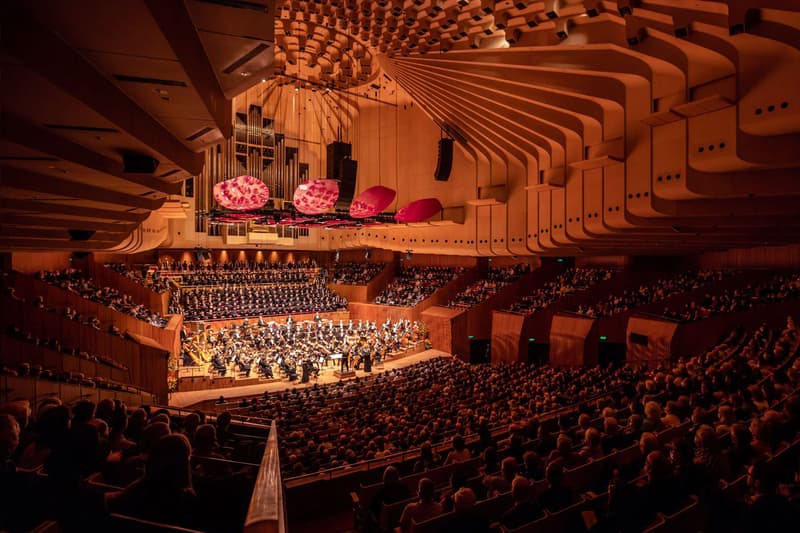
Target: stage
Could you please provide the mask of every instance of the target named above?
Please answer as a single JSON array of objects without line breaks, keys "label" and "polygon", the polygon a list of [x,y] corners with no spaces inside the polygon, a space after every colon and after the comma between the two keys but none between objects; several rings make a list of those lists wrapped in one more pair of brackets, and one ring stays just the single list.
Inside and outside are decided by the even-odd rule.
[{"label": "stage", "polygon": [[[337,364],[323,369],[318,380],[312,380],[308,383],[301,383],[297,380],[291,382],[284,379],[251,385],[243,385],[231,387],[170,393],[169,398],[169,406],[179,408],[186,408],[203,401],[215,400],[222,396],[229,400],[241,397],[259,395],[265,392],[276,392],[285,390],[289,388],[302,388],[320,384],[334,383],[340,380],[333,373],[339,368]],[[381,368],[373,366],[373,373],[367,373],[362,370],[355,371],[357,377],[377,374],[383,371],[406,367],[432,358],[451,355],[439,350],[430,349],[419,353],[406,355],[384,362]]]}]

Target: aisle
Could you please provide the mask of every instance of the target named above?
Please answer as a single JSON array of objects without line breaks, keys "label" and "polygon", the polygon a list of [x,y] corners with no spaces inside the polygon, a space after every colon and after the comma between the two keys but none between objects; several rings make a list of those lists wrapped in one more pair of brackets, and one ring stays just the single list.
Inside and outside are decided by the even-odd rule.
[{"label": "aisle", "polygon": [[[321,384],[338,382],[338,378],[333,374],[335,368],[331,367],[323,370],[318,380],[303,384],[298,381],[291,382],[284,380],[268,383],[244,386],[182,392],[175,392],[170,394],[169,405],[178,408],[184,408],[203,401],[216,399],[223,395],[226,399],[232,399],[244,396],[250,396],[262,394],[266,392],[273,392],[282,391],[288,388],[301,388]],[[371,374],[361,371],[355,371],[358,378],[397,368],[401,368],[436,357],[451,355],[445,352],[431,349],[417,354],[405,356],[399,359],[385,362],[382,369],[375,369]]]}]

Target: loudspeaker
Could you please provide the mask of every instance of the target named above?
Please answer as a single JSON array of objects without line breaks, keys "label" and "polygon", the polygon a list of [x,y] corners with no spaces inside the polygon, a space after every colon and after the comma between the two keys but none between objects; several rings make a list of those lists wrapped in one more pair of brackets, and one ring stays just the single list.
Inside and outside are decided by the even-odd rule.
[{"label": "loudspeaker", "polygon": [[326,150],[326,178],[329,179],[341,180],[341,161],[350,158],[352,154],[352,144],[339,141],[335,141],[327,145]]},{"label": "loudspeaker", "polygon": [[155,172],[159,164],[159,161],[147,155],[140,154],[129,152],[125,152],[123,155],[123,163],[124,167],[123,171],[126,173],[130,173],[151,174]]},{"label": "loudspeaker", "polygon": [[436,181],[448,181],[451,170],[453,155],[453,139],[444,138],[439,140],[437,166],[434,175]]},{"label": "loudspeaker", "polygon": [[71,241],[87,241],[95,234],[94,230],[67,229]]},{"label": "loudspeaker", "polygon": [[356,185],[357,167],[357,161],[352,159],[347,158],[340,161],[339,170],[339,195],[335,207],[338,209],[348,209],[354,197]]}]

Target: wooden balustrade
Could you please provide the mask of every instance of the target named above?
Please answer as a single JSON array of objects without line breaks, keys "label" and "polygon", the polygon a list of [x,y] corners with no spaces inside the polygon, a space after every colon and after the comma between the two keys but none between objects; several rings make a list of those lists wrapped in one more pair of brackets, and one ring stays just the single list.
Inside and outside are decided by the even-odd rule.
[{"label": "wooden balustrade", "polygon": [[365,303],[373,301],[383,290],[394,277],[394,271],[395,267],[393,262],[385,265],[381,272],[376,275],[367,285],[352,285],[346,284],[328,283],[327,286],[330,290],[344,297],[350,302],[354,302]]},{"label": "wooden balustrade", "polygon": [[130,407],[136,407],[142,405],[153,405],[157,402],[150,393],[139,391],[116,390],[96,387],[90,387],[79,384],[48,380],[25,376],[13,376],[1,375],[0,380],[0,403],[25,399],[30,401],[34,406],[46,398],[57,397],[67,404],[72,403],[80,399],[89,399],[97,403],[104,399],[120,400]]},{"label": "wooden balustrade", "polygon": [[256,481],[244,527],[244,533],[283,533],[287,530],[285,515],[285,508],[279,456],[276,423],[272,420],[266,446]]}]

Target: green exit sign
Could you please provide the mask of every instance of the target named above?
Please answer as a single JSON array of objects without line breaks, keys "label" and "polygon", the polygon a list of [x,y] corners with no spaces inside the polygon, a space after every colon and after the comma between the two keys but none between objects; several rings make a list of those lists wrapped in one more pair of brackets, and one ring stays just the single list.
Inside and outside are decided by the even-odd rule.
[{"label": "green exit sign", "polygon": [[603,335],[602,335],[598,338],[602,341],[606,341],[607,340],[607,336]]},{"label": "green exit sign", "polygon": [[536,339],[532,337],[530,338],[528,338],[528,342],[535,342]]}]

